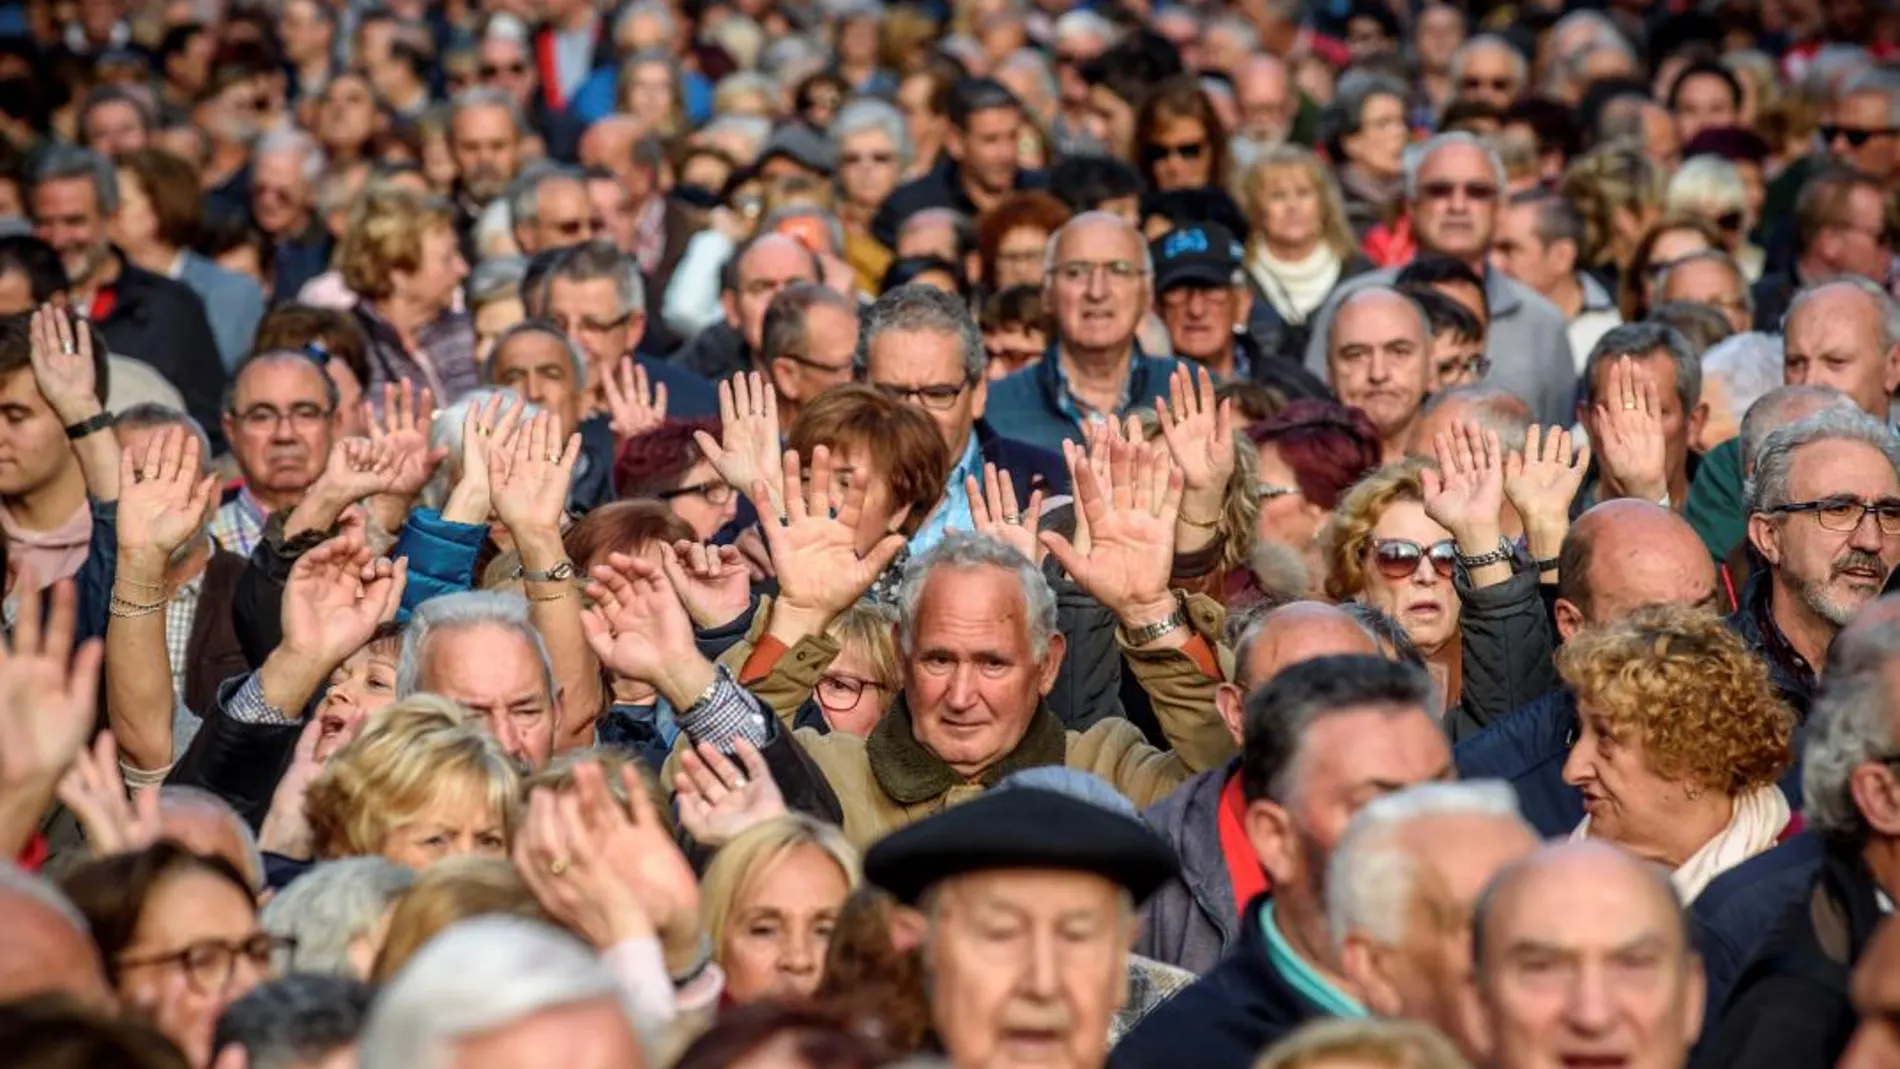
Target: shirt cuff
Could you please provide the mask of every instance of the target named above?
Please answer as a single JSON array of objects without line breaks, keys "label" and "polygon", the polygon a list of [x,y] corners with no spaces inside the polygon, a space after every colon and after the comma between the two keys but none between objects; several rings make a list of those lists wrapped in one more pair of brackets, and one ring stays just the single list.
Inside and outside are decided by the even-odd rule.
[{"label": "shirt cuff", "polygon": [[690,708],[676,713],[676,721],[695,743],[705,742],[717,745],[738,737],[743,737],[761,747],[767,742],[767,717],[761,710],[755,697],[735,681],[725,666],[715,666],[715,679],[709,693]]},{"label": "shirt cuff", "polygon": [[254,725],[292,726],[299,722],[266,701],[262,693],[258,673],[253,672],[237,690],[225,705],[225,714],[235,722]]}]

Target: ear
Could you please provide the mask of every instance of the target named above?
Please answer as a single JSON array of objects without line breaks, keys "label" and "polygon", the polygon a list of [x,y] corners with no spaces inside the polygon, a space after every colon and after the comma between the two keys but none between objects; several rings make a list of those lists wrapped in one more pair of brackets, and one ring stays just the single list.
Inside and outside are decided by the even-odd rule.
[{"label": "ear", "polygon": [[1885,388],[1890,397],[1900,385],[1900,342],[1889,349],[1887,356],[1887,366],[1884,377]]},{"label": "ear", "polygon": [[1565,598],[1557,598],[1554,604],[1554,614],[1556,626],[1561,642],[1569,642],[1585,624],[1584,615],[1574,603]]},{"label": "ear", "polygon": [[226,442],[234,442],[238,440],[236,424],[232,414],[227,411],[220,415],[220,423]]},{"label": "ear", "polygon": [[962,132],[952,123],[948,123],[943,143],[943,150],[954,160],[960,163],[964,157],[964,146],[962,138]]},{"label": "ear", "polygon": [[1251,288],[1245,284],[1234,286],[1236,327],[1244,329],[1250,321],[1252,301]]},{"label": "ear", "polygon": [[1474,970],[1473,975],[1462,982],[1459,994],[1457,1011],[1462,1021],[1464,1037],[1471,1047],[1467,1053],[1473,1055],[1477,1064],[1487,1064],[1492,1061],[1495,1038],[1491,1016],[1486,1009]]},{"label": "ear", "polygon": [[1753,514],[1748,517],[1747,536],[1750,543],[1770,564],[1780,564],[1782,559],[1779,528],[1767,515]]},{"label": "ear", "polygon": [[1300,850],[1291,814],[1276,802],[1262,798],[1247,805],[1243,822],[1247,837],[1258,859],[1276,886],[1284,886],[1298,880],[1301,863]]},{"label": "ear", "polygon": [[1244,730],[1244,695],[1239,686],[1230,682],[1223,682],[1217,686],[1215,697],[1216,710],[1236,745],[1242,744]]},{"label": "ear", "polygon": [[767,377],[781,398],[794,402],[802,400],[791,361],[783,359],[776,359],[768,362],[766,366]]},{"label": "ear", "polygon": [[1547,246],[1546,254],[1553,269],[1561,274],[1568,275],[1574,273],[1578,256],[1577,242],[1567,239],[1561,239]]},{"label": "ear", "polygon": [[1342,972],[1358,988],[1368,1009],[1372,1010],[1375,1016],[1391,1018],[1400,1016],[1403,1008],[1397,991],[1386,978],[1379,966],[1384,950],[1368,941],[1358,933],[1349,933],[1340,948]]},{"label": "ear", "polygon": [[628,353],[632,354],[638,349],[640,342],[644,336],[647,319],[645,313],[636,311],[629,314],[627,324],[629,331]]},{"label": "ear", "polygon": [[972,389],[972,420],[979,420],[983,418],[986,410],[987,400],[987,387],[988,377],[986,373],[978,377]]},{"label": "ear", "polygon": [[[1691,411],[1687,423],[1687,438],[1691,443],[1699,441],[1706,427],[1710,412],[1710,405],[1705,401],[1699,401]],[[1888,386],[1890,393],[1893,386]]]},{"label": "ear", "polygon": [[1066,636],[1058,631],[1050,635],[1048,646],[1039,666],[1039,677],[1038,685],[1039,693],[1046,697],[1052,690],[1060,671],[1066,649]]},{"label": "ear", "polygon": [[735,330],[739,330],[741,326],[741,321],[735,293],[728,291],[722,291],[720,295],[721,306],[727,325]]},{"label": "ear", "polygon": [[1896,785],[1893,775],[1882,766],[1870,762],[1861,764],[1850,772],[1848,786],[1854,804],[1874,832],[1885,835],[1900,834],[1900,785]]},{"label": "ear", "polygon": [[889,935],[894,949],[901,954],[906,954],[922,946],[927,928],[927,919],[920,910],[908,906],[895,908],[889,921]]}]

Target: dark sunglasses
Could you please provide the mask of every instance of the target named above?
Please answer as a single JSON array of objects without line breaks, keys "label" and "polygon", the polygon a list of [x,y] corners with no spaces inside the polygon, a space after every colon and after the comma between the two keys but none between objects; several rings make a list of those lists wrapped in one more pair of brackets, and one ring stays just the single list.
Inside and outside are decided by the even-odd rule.
[{"label": "dark sunglasses", "polygon": [[492,79],[504,73],[511,76],[519,76],[527,73],[529,67],[524,63],[513,63],[504,65],[494,65],[484,64],[479,67],[479,77],[486,79]]},{"label": "dark sunglasses", "polygon": [[1426,547],[1410,539],[1374,540],[1371,549],[1373,560],[1380,573],[1389,580],[1402,580],[1415,574],[1422,556],[1428,558],[1439,577],[1450,579],[1453,575],[1457,556],[1456,543],[1448,538]]},{"label": "dark sunglasses", "polygon": [[1147,146],[1143,154],[1148,162],[1153,163],[1175,157],[1185,160],[1191,161],[1200,159],[1206,149],[1205,142],[1194,142],[1178,145],[1168,145],[1156,144]]},{"label": "dark sunglasses", "polygon": [[1513,87],[1513,81],[1508,78],[1485,79],[1467,78],[1460,81],[1460,88],[1464,90],[1489,89],[1500,92],[1509,92]]},{"label": "dark sunglasses", "polygon": [[1819,129],[1824,142],[1831,145],[1836,139],[1844,138],[1851,147],[1858,148],[1863,146],[1874,137],[1893,135],[1900,132],[1900,128],[1888,127],[1864,128],[1854,128],[1831,124],[1823,124]]},{"label": "dark sunglasses", "polygon": [[1490,183],[1476,182],[1459,183],[1448,181],[1432,181],[1421,184],[1420,191],[1424,198],[1432,200],[1448,200],[1461,190],[1467,199],[1476,202],[1490,202],[1496,198],[1498,191],[1496,186]]},{"label": "dark sunglasses", "polygon": [[1742,212],[1728,212],[1714,219],[1715,226],[1720,230],[1727,233],[1739,233],[1743,228],[1744,219]]}]

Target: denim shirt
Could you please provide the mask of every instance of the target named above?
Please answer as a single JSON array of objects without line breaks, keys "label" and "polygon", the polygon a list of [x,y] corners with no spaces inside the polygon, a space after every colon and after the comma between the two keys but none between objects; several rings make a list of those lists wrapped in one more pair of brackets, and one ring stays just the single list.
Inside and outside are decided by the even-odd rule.
[{"label": "denim shirt", "polygon": [[[908,543],[910,555],[920,555],[941,541],[951,526],[966,532],[974,530],[972,504],[965,486],[966,476],[982,480],[983,460],[976,436],[972,433],[961,456],[951,470],[943,498]],[[1018,487],[1018,492],[1027,493],[1027,487]]]}]

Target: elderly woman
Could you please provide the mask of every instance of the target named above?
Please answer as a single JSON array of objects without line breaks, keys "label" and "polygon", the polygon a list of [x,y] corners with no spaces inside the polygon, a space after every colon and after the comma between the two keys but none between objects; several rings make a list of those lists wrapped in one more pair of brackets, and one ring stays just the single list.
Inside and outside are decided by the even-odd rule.
[{"label": "elderly woman", "polygon": [[289,949],[289,941],[265,932],[258,923],[254,896],[242,875],[222,858],[200,856],[167,839],[140,851],[112,855],[80,866],[62,882],[62,889],[85,919],[119,1003],[151,1020],[197,1067],[210,1064],[216,1022],[224,1009],[273,975],[277,957]]},{"label": "elderly woman", "polygon": [[460,284],[469,272],[460,250],[453,208],[447,200],[384,184],[365,190],[336,256],[346,285],[360,298],[354,309],[371,340],[371,397],[379,396],[381,384],[408,379],[431,389],[438,403],[452,402],[480,384],[472,319],[456,307]]},{"label": "elderly woman", "polygon": [[1584,223],[1584,240],[1578,252],[1577,269],[1594,271],[1610,282],[1627,275],[1642,235],[1661,211],[1665,176],[1659,166],[1636,149],[1625,145],[1605,145],[1573,161],[1560,183],[1560,193],[1573,204]]},{"label": "elderly woman", "polygon": [[1452,580],[1459,549],[1451,531],[1427,515],[1422,473],[1427,465],[1414,458],[1383,467],[1366,476],[1347,493],[1321,533],[1321,548],[1327,567],[1324,589],[1331,601],[1362,601],[1394,617],[1422,655],[1446,710],[1458,704],[1462,696],[1460,623],[1462,604]]},{"label": "elderly woman", "polygon": [[1667,213],[1697,217],[1710,225],[1718,232],[1722,248],[1736,259],[1750,283],[1760,278],[1765,258],[1764,250],[1748,240],[1747,235],[1756,222],[1750,211],[1747,186],[1738,166],[1713,154],[1689,158],[1668,181],[1664,202]]},{"label": "elderly woman", "polygon": [[615,462],[614,483],[621,498],[649,498],[657,500],[690,528],[693,541],[708,541],[738,513],[737,490],[727,483],[702,453],[695,437],[699,434],[717,435],[719,427],[715,420],[668,420],[652,430],[625,440]]},{"label": "elderly woman", "polygon": [[977,240],[983,282],[987,292],[994,294],[1018,285],[1041,287],[1044,276],[1044,261],[1049,237],[1068,221],[1072,213],[1062,201],[1042,190],[1010,194],[976,220]]},{"label": "elderly woman", "polygon": [[367,980],[386,933],[392,907],[415,880],[411,869],[380,857],[359,857],[323,862],[296,879],[266,905],[260,917],[266,930],[293,945],[281,964],[286,972],[331,974]]},{"label": "elderly woman", "polygon": [[1145,96],[1135,119],[1136,159],[1150,190],[1158,192],[1209,187],[1224,187],[1228,181],[1225,132],[1207,95],[1196,78],[1184,75],[1162,81]]},{"label": "elderly woman", "polygon": [[901,112],[885,101],[870,98],[854,100],[842,107],[830,125],[829,136],[837,154],[838,216],[847,232],[843,254],[858,276],[860,287],[865,292],[873,291],[892,254],[871,236],[870,223],[891,192],[900,184],[912,150]]},{"label": "elderly woman", "polygon": [[702,920],[717,962],[725,972],[727,997],[736,1004],[810,997],[821,981],[828,943],[841,906],[859,881],[859,856],[837,828],[801,815],[786,815],[752,827],[718,849],[702,880]]},{"label": "elderly woman", "polygon": [[1327,401],[1299,399],[1272,417],[1248,427],[1247,436],[1256,445],[1258,510],[1254,568],[1264,589],[1295,598],[1318,596],[1326,584],[1327,567],[1320,549],[1320,533],[1328,518],[1351,487],[1379,466],[1382,449],[1377,431],[1362,412]]},{"label": "elderly woman", "polygon": [[1332,103],[1321,116],[1321,136],[1329,157],[1336,165],[1347,218],[1358,240],[1362,242],[1374,227],[1396,223],[1403,210],[1403,154],[1411,135],[1405,118],[1409,91],[1404,83],[1390,76],[1355,69],[1340,80]]},{"label": "elderly woman", "polygon": [[1565,781],[1582,792],[1586,817],[1573,836],[1607,839],[1668,868],[1684,902],[1691,901],[1718,875],[1777,844],[1788,831],[1791,809],[1776,782],[1792,763],[1793,713],[1777,698],[1764,662],[1716,616],[1691,607],[1662,606],[1640,609],[1622,622],[1582,632],[1564,644],[1557,654],[1558,671],[1577,699],[1579,729],[1563,771]]},{"label": "elderly woman", "polygon": [[1338,189],[1323,163],[1309,149],[1284,144],[1264,151],[1244,173],[1236,193],[1249,222],[1245,268],[1252,299],[1249,331],[1265,353],[1299,359],[1308,344],[1308,320],[1342,282],[1373,267],[1359,250]]},{"label": "elderly woman", "polygon": [[316,855],[321,859],[375,854],[418,869],[447,857],[474,854],[505,857],[516,821],[521,779],[519,767],[485,728],[450,701],[420,695],[391,706],[374,717],[356,738],[336,752],[307,790],[306,811]]},{"label": "elderly woman", "polygon": [[828,448],[835,474],[841,483],[847,470],[853,482],[868,487],[858,531],[858,552],[869,553],[888,533],[897,532],[910,541],[910,551],[918,554],[940,539],[951,519],[936,513],[952,470],[952,460],[934,423],[918,407],[898,401],[865,384],[848,384],[831,388],[803,408],[787,435],[787,447],[808,459],[820,445]]}]

